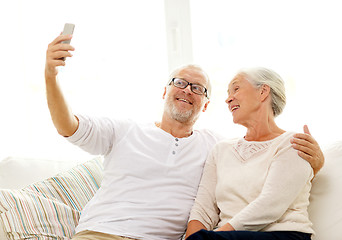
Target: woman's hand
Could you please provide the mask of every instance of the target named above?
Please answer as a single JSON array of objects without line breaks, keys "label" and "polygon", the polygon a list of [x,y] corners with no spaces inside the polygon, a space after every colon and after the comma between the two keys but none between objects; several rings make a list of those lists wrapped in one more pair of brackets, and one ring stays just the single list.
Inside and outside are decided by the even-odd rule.
[{"label": "woman's hand", "polygon": [[186,232],[185,239],[189,238],[188,237],[194,233],[203,229],[207,230],[206,228],[200,221],[196,220],[191,220],[188,224]]},{"label": "woman's hand", "polygon": [[214,231],[235,231],[235,230],[232,226],[231,224],[227,223],[226,224],[219,228]]}]

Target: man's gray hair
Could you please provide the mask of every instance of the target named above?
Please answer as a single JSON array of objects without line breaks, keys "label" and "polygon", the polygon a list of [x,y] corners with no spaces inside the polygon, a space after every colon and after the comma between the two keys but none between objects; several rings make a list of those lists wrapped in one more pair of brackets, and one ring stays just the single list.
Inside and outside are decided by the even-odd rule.
[{"label": "man's gray hair", "polygon": [[195,69],[201,72],[206,77],[207,81],[207,86],[203,86],[207,88],[207,94],[208,100],[211,95],[211,85],[210,80],[208,75],[199,65],[193,64],[188,64],[179,67],[172,71],[170,75],[168,80],[167,85],[168,86],[173,78],[181,71],[185,69],[190,68]]},{"label": "man's gray hair", "polygon": [[263,84],[269,86],[271,90],[271,95],[272,101],[271,106],[273,111],[274,117],[276,117],[281,114],[286,104],[286,99],[284,82],[281,77],[277,73],[272,70],[265,68],[259,67],[255,68],[242,69],[238,73],[238,75],[242,75],[253,85],[259,89]]}]

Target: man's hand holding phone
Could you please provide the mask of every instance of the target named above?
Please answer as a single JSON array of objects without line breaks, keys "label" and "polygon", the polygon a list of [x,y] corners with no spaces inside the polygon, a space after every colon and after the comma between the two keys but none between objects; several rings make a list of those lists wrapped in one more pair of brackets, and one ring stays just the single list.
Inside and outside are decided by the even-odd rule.
[{"label": "man's hand holding phone", "polygon": [[72,57],[72,55],[69,51],[74,51],[74,46],[73,48],[70,44],[72,37],[74,26],[73,24],[65,24],[65,26],[63,32],[48,45],[48,47],[46,55],[46,59],[45,76],[47,79],[53,77],[51,78],[55,78],[58,72],[57,67],[60,66],[65,66],[65,61],[66,57]]}]

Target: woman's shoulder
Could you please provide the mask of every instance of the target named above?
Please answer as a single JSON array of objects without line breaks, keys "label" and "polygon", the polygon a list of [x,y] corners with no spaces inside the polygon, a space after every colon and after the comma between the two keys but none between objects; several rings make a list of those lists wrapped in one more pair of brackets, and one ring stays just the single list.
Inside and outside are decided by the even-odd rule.
[{"label": "woman's shoulder", "polygon": [[222,139],[216,143],[216,146],[215,144],[214,149],[225,149],[230,148],[237,144],[239,140],[239,138],[234,138],[232,139]]},{"label": "woman's shoulder", "polygon": [[294,137],[292,136],[296,133],[291,131],[287,131],[277,137],[275,139],[271,140],[272,145],[280,146],[285,145],[291,145],[290,140]]}]

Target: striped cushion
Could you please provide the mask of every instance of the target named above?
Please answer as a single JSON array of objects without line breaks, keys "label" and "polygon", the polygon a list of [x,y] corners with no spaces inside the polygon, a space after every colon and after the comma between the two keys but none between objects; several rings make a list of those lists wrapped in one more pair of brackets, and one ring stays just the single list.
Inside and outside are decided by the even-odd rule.
[{"label": "striped cushion", "polygon": [[103,170],[101,158],[96,158],[83,164],[77,166],[66,172],[28,186],[20,190],[0,190],[0,218],[8,235],[9,239],[30,239],[49,240],[70,239],[74,233],[74,229],[78,223],[80,212],[84,207],[86,203],[90,200],[98,189],[102,180]]}]

